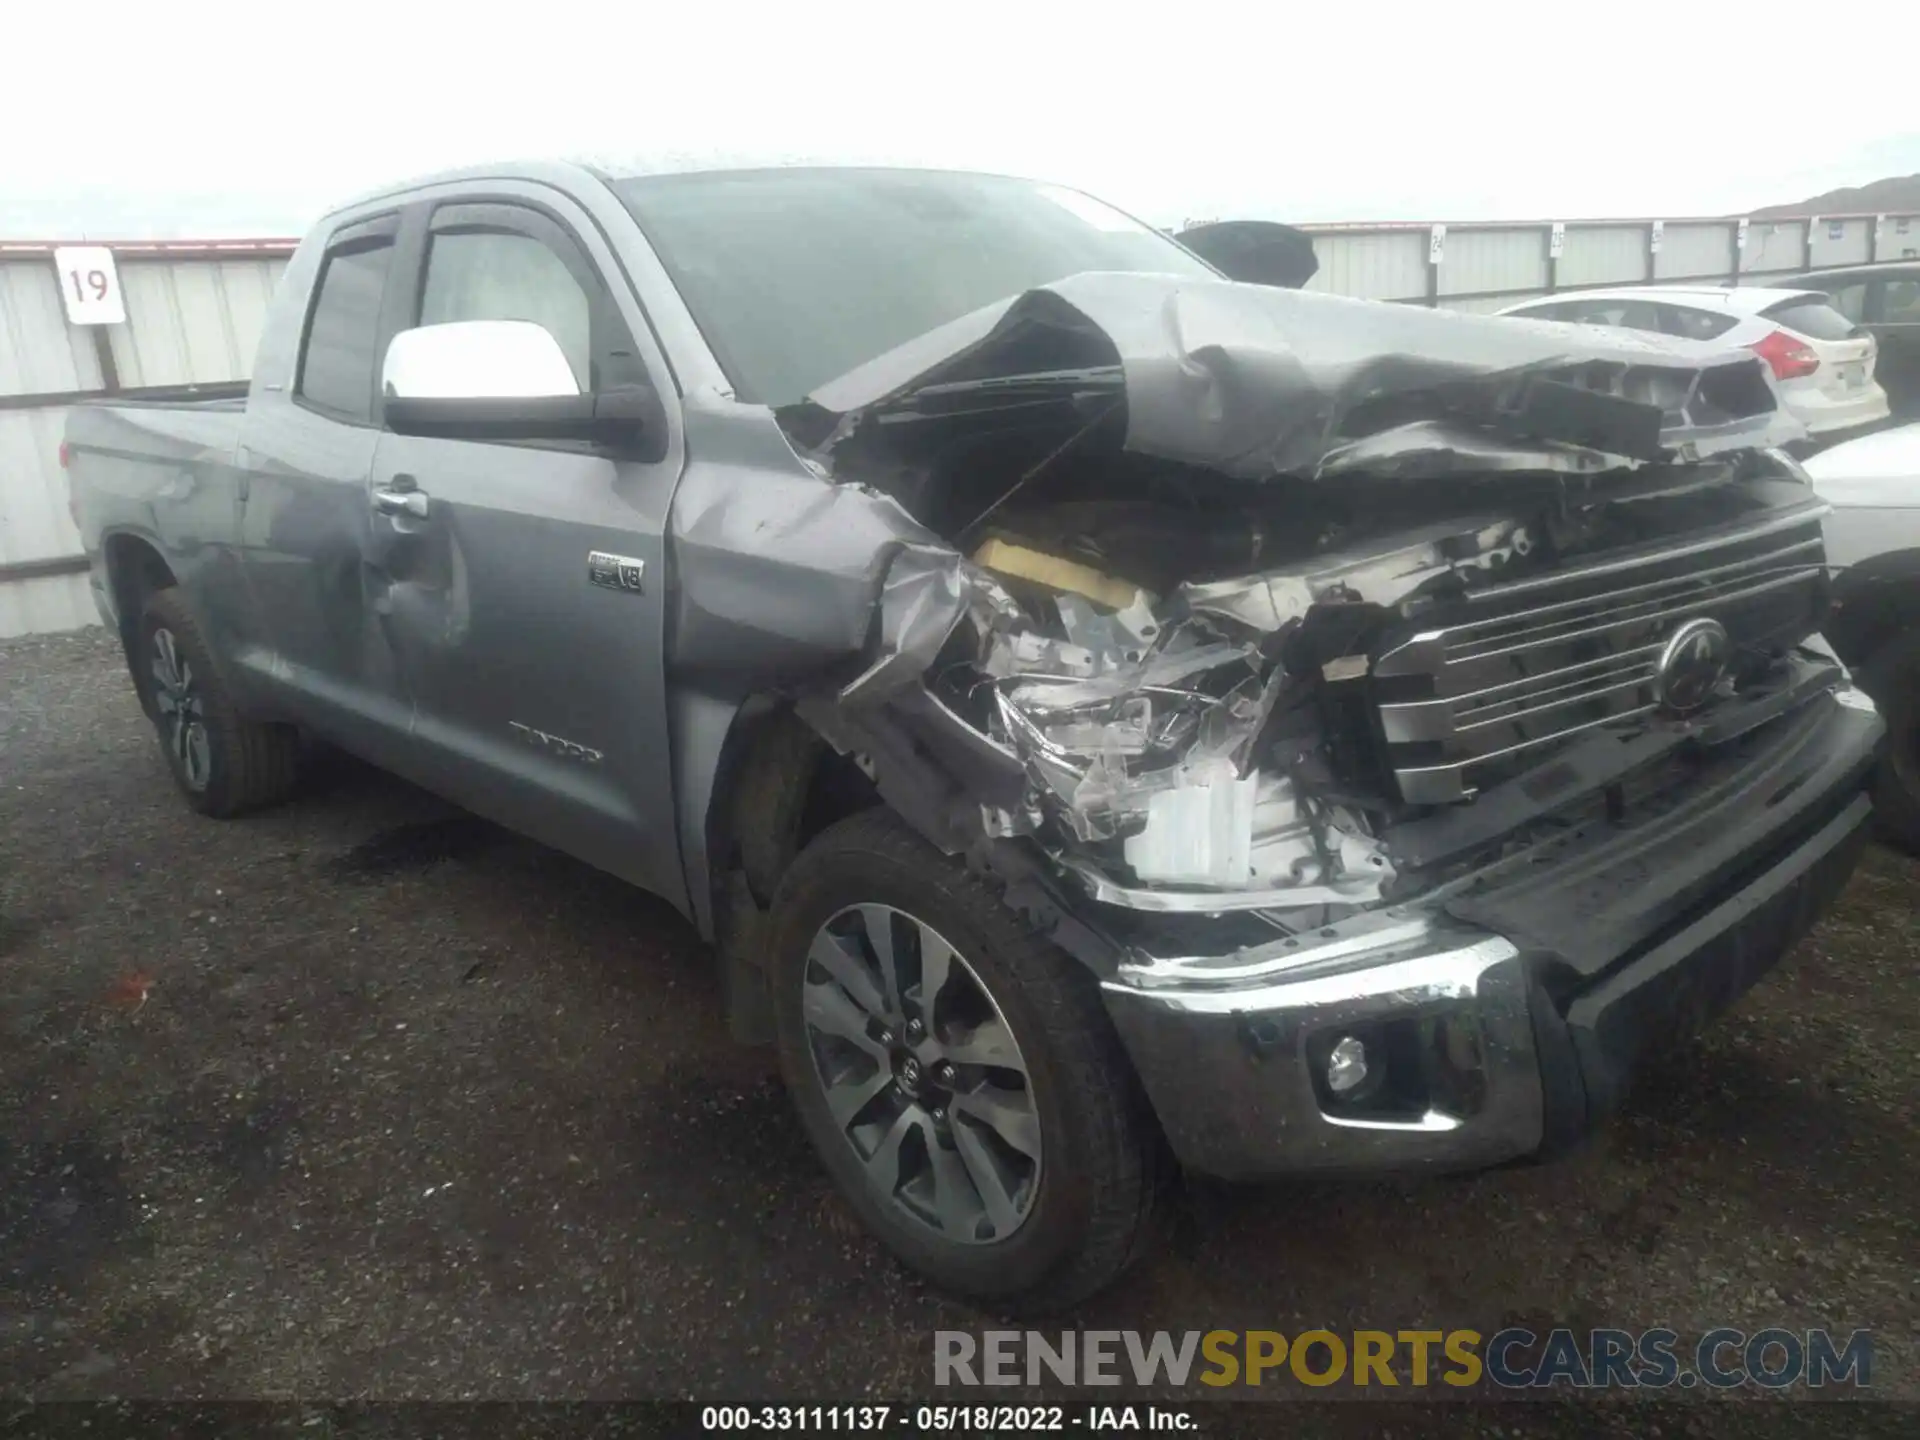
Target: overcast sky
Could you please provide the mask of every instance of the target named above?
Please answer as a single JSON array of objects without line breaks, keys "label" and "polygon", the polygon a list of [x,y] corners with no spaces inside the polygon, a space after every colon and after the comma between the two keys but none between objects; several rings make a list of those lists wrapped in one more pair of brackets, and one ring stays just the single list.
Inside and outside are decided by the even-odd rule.
[{"label": "overcast sky", "polygon": [[1797,43],[1734,30],[1764,15],[1763,7],[1558,0],[1525,4],[1431,4],[1217,5],[1191,0],[1073,6],[974,0],[664,6],[487,0],[474,4],[307,0],[300,4],[84,1],[11,7],[0,90],[0,236],[50,238],[296,232],[327,206],[392,179],[484,159],[561,156],[864,160],[991,169],[1077,184],[1161,225],[1198,217],[1308,220],[1649,217],[1729,213],[1920,168],[1912,64],[1920,31],[1911,0],[1854,0],[1834,10],[1795,6]]}]

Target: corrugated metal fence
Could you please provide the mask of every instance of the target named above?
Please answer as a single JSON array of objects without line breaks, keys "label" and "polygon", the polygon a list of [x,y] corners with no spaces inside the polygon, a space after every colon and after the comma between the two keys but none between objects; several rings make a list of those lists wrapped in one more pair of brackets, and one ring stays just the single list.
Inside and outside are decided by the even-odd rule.
[{"label": "corrugated metal fence", "polygon": [[[67,407],[79,399],[117,394],[159,396],[179,387],[245,379],[274,282],[293,246],[288,240],[113,245],[127,308],[126,324],[80,329],[67,324],[52,259],[53,244],[0,244],[0,637],[75,628],[96,622],[57,456]],[[1687,280],[1756,282],[1810,268],[1920,257],[1920,215],[1855,215],[1768,221],[1702,220],[1310,226],[1321,268],[1308,288],[1366,298],[1489,312],[1534,294],[1579,288]]]},{"label": "corrugated metal fence", "polygon": [[186,387],[245,380],[269,299],[292,242],[270,241],[113,245],[128,315],[124,325],[77,327],[68,325],[52,257],[53,244],[0,243],[0,637],[75,629],[98,621],[85,576],[86,562],[67,507],[67,487],[57,459],[67,411],[74,401],[112,395],[165,396]]},{"label": "corrugated metal fence", "polygon": [[1609,286],[1683,282],[1764,284],[1771,278],[1807,270],[1920,256],[1920,215],[1850,215],[1781,220],[1607,220],[1566,222],[1301,226],[1313,235],[1321,269],[1306,288],[1368,298],[1489,312],[1542,293]]}]

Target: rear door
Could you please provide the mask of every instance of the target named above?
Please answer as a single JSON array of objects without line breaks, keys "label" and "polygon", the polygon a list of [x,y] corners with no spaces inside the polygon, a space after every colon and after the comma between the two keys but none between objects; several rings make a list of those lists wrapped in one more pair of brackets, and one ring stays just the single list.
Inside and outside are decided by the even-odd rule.
[{"label": "rear door", "polygon": [[496,443],[382,433],[374,455],[368,504],[378,540],[372,585],[416,707],[415,738],[429,785],[470,808],[662,894],[678,894],[682,883],[674,825],[664,669],[665,525],[680,453],[668,375],[631,293],[598,229],[574,203],[540,185],[503,182],[482,194],[454,193],[426,210],[424,243],[408,261],[406,326],[482,320],[527,320],[545,327],[564,351],[583,392],[641,381],[656,388],[669,415],[641,446],[617,453],[574,442]]},{"label": "rear door", "polygon": [[[374,539],[367,508],[367,482],[379,436],[376,366],[390,322],[391,276],[401,226],[398,211],[351,220],[327,235],[309,286],[291,294],[287,304],[305,306],[285,327],[299,336],[294,354],[264,360],[250,397],[236,452],[244,574],[256,613],[242,627],[232,653],[250,680],[294,716],[355,752],[392,768],[406,770],[410,705],[365,577],[365,562]],[[292,269],[284,283],[293,291],[302,277]]]}]

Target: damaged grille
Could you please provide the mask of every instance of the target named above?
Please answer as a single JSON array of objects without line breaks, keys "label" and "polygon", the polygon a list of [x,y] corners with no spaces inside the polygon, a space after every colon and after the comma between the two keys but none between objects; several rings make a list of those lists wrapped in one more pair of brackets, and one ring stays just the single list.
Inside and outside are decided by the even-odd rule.
[{"label": "damaged grille", "polygon": [[1455,802],[1539,759],[1556,742],[1595,727],[1650,714],[1659,707],[1657,684],[1662,649],[1679,625],[1696,618],[1713,619],[1726,629],[1734,651],[1727,682],[1735,685],[1816,629],[1825,603],[1824,556],[1817,505],[1764,521],[1479,591],[1435,624],[1390,640],[1373,667],[1375,705],[1387,761],[1403,799],[1416,805]]}]

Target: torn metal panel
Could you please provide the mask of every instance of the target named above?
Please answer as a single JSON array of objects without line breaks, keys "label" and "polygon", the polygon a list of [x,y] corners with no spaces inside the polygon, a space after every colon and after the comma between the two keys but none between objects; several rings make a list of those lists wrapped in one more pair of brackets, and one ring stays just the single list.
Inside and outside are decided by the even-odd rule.
[{"label": "torn metal panel", "polygon": [[808,695],[796,702],[796,713],[841,754],[855,757],[873,780],[882,798],[917,832],[948,854],[964,853],[978,831],[977,808],[971,807],[955,781],[916,753],[910,736],[898,725],[889,722],[885,707],[858,718],[845,712],[827,695]]},{"label": "torn metal panel", "polygon": [[1566,443],[1543,444],[1522,448],[1457,421],[1430,420],[1410,423],[1337,446],[1323,456],[1314,470],[1317,477],[1332,477],[1350,473],[1365,473],[1380,477],[1399,474],[1433,476],[1448,474],[1479,475],[1507,472],[1592,474],[1622,467],[1631,457]]},{"label": "torn metal panel", "polygon": [[[1261,890],[1292,898],[1267,903],[1299,905],[1377,899],[1392,871],[1349,818],[1350,835],[1338,835],[1323,807],[1302,803],[1289,776],[1261,767],[1254,750],[1289,682],[1286,668],[1261,656],[1256,645],[1208,640],[1203,621],[1159,628],[1166,650],[1138,652],[1094,679],[1009,672],[997,676],[995,717],[1009,747],[1025,761],[1042,811],[1085,853],[1057,852],[1092,874],[1122,864],[1152,893],[1178,889]],[[1119,885],[1112,903],[1130,904]]]},{"label": "torn metal panel", "polygon": [[893,498],[861,487],[829,484],[800,465],[772,426],[763,437],[739,427],[714,427],[715,441],[779,448],[776,456],[743,455],[738,465],[717,463],[688,468],[673,496],[673,664],[679,672],[706,670],[753,676],[762,687],[816,676],[835,662],[860,653],[868,642],[885,577],[903,547],[945,548],[940,538],[920,525]]},{"label": "torn metal panel", "polygon": [[1024,796],[1023,770],[1017,753],[967,722],[927,689],[917,686],[897,697],[892,708],[893,719],[916,741],[921,753],[931,758],[958,782],[964,794],[974,803],[1002,807],[1017,805]]},{"label": "torn metal panel", "polygon": [[871,705],[913,684],[928,669],[968,609],[971,589],[957,554],[945,547],[906,545],[895,552],[879,600],[881,657],[840,691],[841,704],[856,709]]},{"label": "torn metal panel", "polygon": [[1055,852],[1054,861],[1096,902],[1149,913],[1201,915],[1251,911],[1289,911],[1305,907],[1362,905],[1376,902],[1379,898],[1376,888],[1363,884],[1310,884],[1230,890],[1129,885],[1095,863],[1072,854]]},{"label": "torn metal panel", "polygon": [[[1183,686],[1196,677],[1229,666],[1253,666],[1258,660],[1258,648],[1250,643],[1204,641],[1157,651],[1091,678],[1047,671],[1038,666],[1023,669],[1013,664],[1002,672],[990,663],[987,669],[1015,682],[1008,693],[1028,712],[1064,712],[1092,705],[1111,704],[1138,693],[1168,692],[1187,693]],[[1013,655],[1011,645],[1006,652],[995,651],[994,660]]]},{"label": "torn metal panel", "polygon": [[1175,593],[1192,612],[1229,618],[1262,632],[1276,632],[1301,619],[1315,603],[1332,597],[1385,606],[1395,605],[1419,589],[1443,577],[1473,572],[1492,573],[1531,551],[1535,542],[1524,525],[1510,517],[1464,517],[1417,528],[1396,537],[1390,548],[1375,545],[1356,553],[1337,553],[1316,557],[1309,563],[1272,572],[1185,585]]},{"label": "torn metal panel", "polygon": [[[1070,591],[1056,595],[1052,632],[987,576],[935,546],[898,550],[881,593],[878,650],[861,676],[831,700],[817,693],[801,699],[800,713],[837,747],[859,755],[888,801],[944,850],[963,850],[969,833],[1002,838],[1051,831],[1129,868],[1145,890],[1262,891],[1296,905],[1377,898],[1390,872],[1353,823],[1343,837],[1322,806],[1302,802],[1286,775],[1261,769],[1253,751],[1287,685],[1287,671],[1250,642],[1218,639],[1203,619],[1166,623],[1138,595],[1126,610],[1104,611]],[[971,689],[988,688],[992,705],[978,720],[966,719],[927,684],[934,659],[969,622],[972,630]],[[1070,857],[1097,873],[1104,863],[1091,852]]]},{"label": "torn metal panel", "polygon": [[982,832],[981,807],[1009,809],[1023,805],[1027,788],[1026,773],[1019,756],[966,722],[917,684],[891,697],[885,704],[861,711],[850,710],[825,693],[807,693],[794,705],[798,715],[840,753],[857,757],[882,794],[911,825],[947,853],[962,853]]}]

